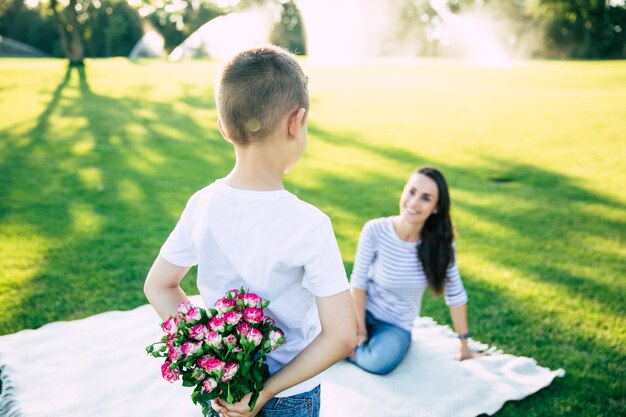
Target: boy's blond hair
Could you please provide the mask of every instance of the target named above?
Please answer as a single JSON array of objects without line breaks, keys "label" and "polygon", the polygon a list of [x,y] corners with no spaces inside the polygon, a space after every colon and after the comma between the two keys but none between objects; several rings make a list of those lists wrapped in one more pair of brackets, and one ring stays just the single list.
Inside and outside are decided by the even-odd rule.
[{"label": "boy's blond hair", "polygon": [[240,145],[246,145],[262,139],[273,133],[282,119],[292,110],[302,108],[309,109],[307,79],[294,55],[282,48],[272,45],[265,45],[240,52],[224,64],[217,81],[216,96],[217,109],[222,126],[230,140]]}]

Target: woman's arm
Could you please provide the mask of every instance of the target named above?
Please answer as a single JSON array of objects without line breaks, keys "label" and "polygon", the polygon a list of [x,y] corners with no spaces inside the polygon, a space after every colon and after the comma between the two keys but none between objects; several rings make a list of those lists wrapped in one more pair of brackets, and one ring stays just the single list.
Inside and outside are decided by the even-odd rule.
[{"label": "woman's arm", "polygon": [[171,315],[176,315],[178,306],[182,303],[188,301],[188,298],[182,289],[179,284],[190,268],[188,267],[180,267],[172,264],[159,255],[156,259],[149,272],[144,284],[144,292],[150,303],[164,322]]},{"label": "woman's arm", "polygon": [[[469,335],[469,331],[467,321],[467,303],[457,306],[450,306],[449,308],[451,317],[455,330],[460,337],[464,335]],[[470,351],[468,344],[468,338],[460,338],[460,345],[457,359],[461,361],[475,357],[480,355]]]},{"label": "woman's arm", "polygon": [[[368,222],[364,226],[360,234],[355,256],[355,260],[350,281],[353,301],[357,323],[357,346],[363,345],[368,339],[365,317],[368,281],[368,272],[376,256],[374,232],[372,222]],[[354,360],[354,352],[349,356]]]},{"label": "woman's arm", "polygon": [[[357,326],[357,346],[361,346],[368,340],[368,336],[365,319],[365,309],[367,297],[367,293],[366,290],[358,288],[352,288],[351,290],[355,313]],[[351,358],[354,353],[352,351]]]}]

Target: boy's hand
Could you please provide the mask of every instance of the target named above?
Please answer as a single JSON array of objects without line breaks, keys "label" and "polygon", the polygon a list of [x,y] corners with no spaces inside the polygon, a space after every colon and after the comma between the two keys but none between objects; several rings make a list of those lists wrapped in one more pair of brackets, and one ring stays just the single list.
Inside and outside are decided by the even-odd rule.
[{"label": "boy's hand", "polygon": [[253,417],[258,414],[267,400],[262,399],[263,393],[261,392],[254,409],[250,412],[249,402],[252,395],[251,392],[245,396],[237,403],[229,403],[220,398],[212,400],[211,404],[212,408],[220,414],[220,417]]}]

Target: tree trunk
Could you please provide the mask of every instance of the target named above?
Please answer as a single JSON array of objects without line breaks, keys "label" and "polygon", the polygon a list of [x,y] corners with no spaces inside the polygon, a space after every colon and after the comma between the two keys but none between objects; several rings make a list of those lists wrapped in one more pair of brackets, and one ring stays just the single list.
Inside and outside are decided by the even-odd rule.
[{"label": "tree trunk", "polygon": [[[70,61],[70,66],[79,66],[84,64],[84,49],[81,29],[77,19],[76,10],[76,0],[71,0],[67,8],[69,14],[69,18],[66,22],[65,16],[57,10],[58,0],[50,0],[50,6],[57,24],[57,28],[59,32],[61,45],[66,58]],[[71,37],[69,41],[67,37]]]},{"label": "tree trunk", "polygon": [[71,42],[70,65],[83,65],[84,59],[84,49],[81,28],[78,22],[76,12],[76,0],[70,0],[68,8],[70,18],[68,30],[70,31],[72,41]]}]

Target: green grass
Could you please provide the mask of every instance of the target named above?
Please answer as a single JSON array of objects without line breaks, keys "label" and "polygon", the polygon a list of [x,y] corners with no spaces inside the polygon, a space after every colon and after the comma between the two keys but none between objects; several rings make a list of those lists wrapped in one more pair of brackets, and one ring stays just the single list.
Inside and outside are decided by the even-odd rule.
[{"label": "green grass", "polygon": [[[626,62],[529,62],[507,69],[476,68],[442,60],[413,63],[381,62],[352,67],[316,67],[303,61],[311,86],[310,144],[306,154],[286,180],[287,188],[331,215],[347,269],[351,269],[360,228],[367,219],[394,214],[404,181],[414,167],[427,163],[441,168],[451,185],[460,267],[470,298],[470,326],[475,337],[517,355],[533,356],[542,366],[567,369],[566,377],[522,401],[507,403],[497,416],[614,416],[626,414],[626,289],[623,281],[626,275]],[[67,70],[64,61],[2,59],[0,67],[0,335],[37,327],[51,321],[76,319],[112,309],[129,309],[145,303],[141,285],[148,269],[191,193],[228,172],[234,160],[230,147],[218,133],[212,93],[217,64],[205,61],[177,64],[145,61],[136,65],[120,59],[88,61],[86,69]],[[423,313],[447,324],[450,320],[443,300],[426,296]],[[192,273],[183,287],[196,293]]]}]

